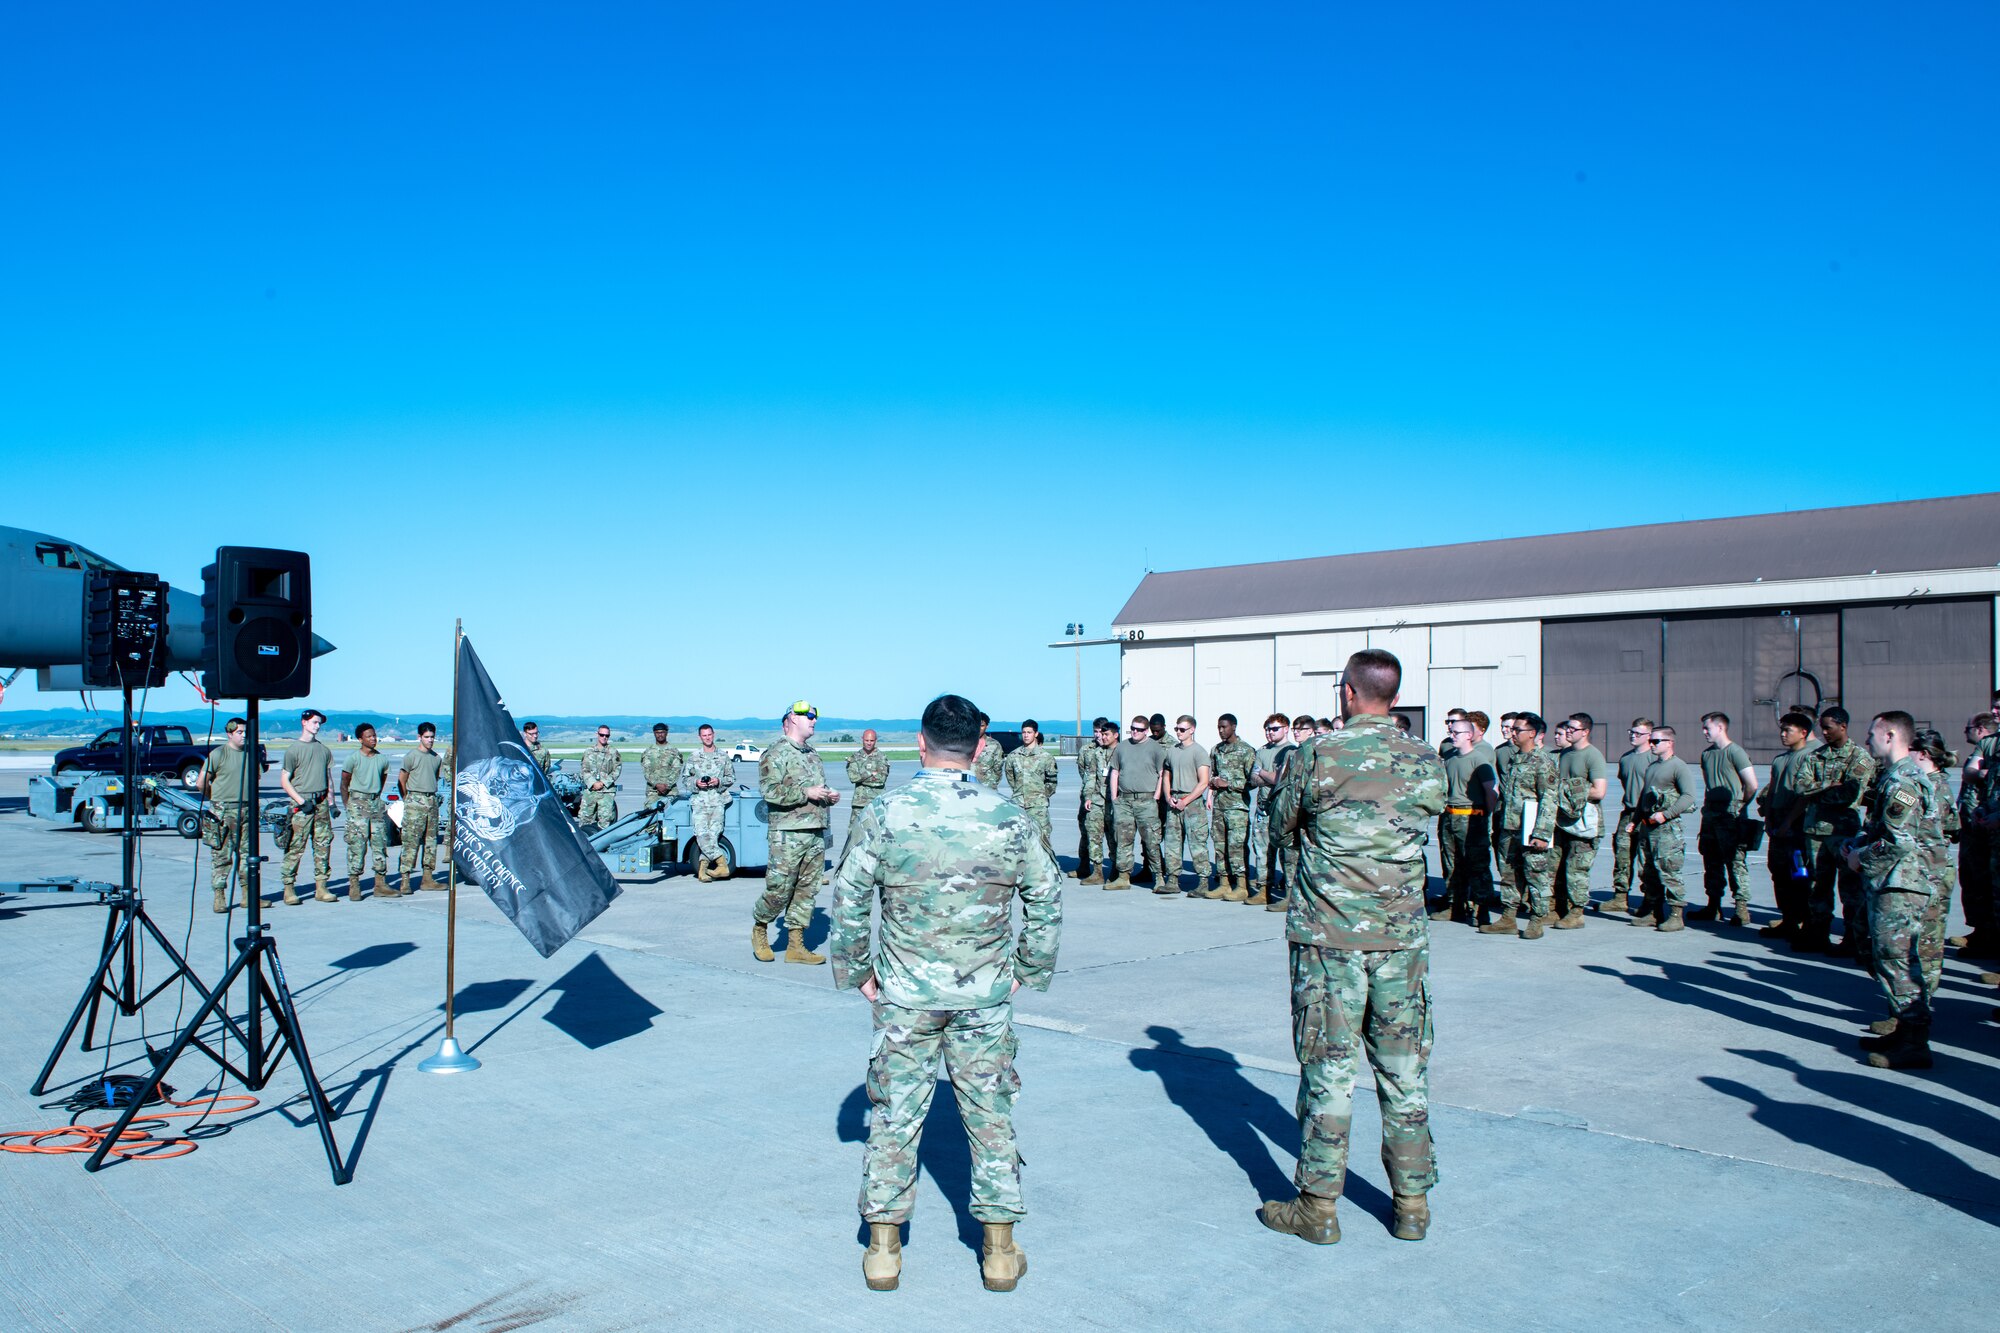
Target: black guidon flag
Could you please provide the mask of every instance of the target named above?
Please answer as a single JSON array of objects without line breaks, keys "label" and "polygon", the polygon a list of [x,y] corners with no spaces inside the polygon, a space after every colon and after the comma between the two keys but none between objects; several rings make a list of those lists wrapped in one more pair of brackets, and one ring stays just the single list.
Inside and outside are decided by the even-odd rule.
[{"label": "black guidon flag", "polygon": [[460,876],[477,882],[545,959],[597,917],[620,892],[619,886],[560,803],[544,773],[531,756],[512,717],[465,636],[461,637],[457,665],[458,715],[454,723],[453,855]]}]

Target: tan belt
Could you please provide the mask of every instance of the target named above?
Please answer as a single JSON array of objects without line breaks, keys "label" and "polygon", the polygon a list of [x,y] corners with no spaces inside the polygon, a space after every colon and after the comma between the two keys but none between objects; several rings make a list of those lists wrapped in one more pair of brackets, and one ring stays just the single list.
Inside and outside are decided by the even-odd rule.
[{"label": "tan belt", "polygon": [[1471,816],[1486,813],[1482,809],[1475,807],[1449,807],[1445,808],[1444,814],[1452,816]]}]

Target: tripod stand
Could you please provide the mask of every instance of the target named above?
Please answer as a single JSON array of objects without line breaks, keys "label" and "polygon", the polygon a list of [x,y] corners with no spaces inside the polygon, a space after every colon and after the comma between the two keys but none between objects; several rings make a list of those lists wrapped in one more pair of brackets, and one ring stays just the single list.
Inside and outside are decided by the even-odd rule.
[{"label": "tripod stand", "polygon": [[[349,1182],[353,1173],[342,1162],[330,1124],[337,1116],[313,1071],[295,1007],[269,926],[263,923],[254,786],[251,799],[243,804],[251,823],[249,854],[239,856],[247,902],[247,933],[235,941],[237,952],[233,962],[162,1058],[156,1060],[150,1076],[85,1163],[86,1171],[98,1171],[108,1153],[157,1090],[168,1069],[192,1044],[252,1092],[263,1088],[287,1053],[299,1069],[336,1186]],[[212,1015],[220,1017],[226,1033],[234,1033],[245,1050],[240,1069],[200,1039],[200,1031]],[[246,700],[245,786],[252,786],[250,775],[259,742],[258,699]],[[247,1015],[241,1027],[222,1010],[228,994],[240,977],[246,980]]]},{"label": "tripod stand", "polygon": [[[210,994],[182,955],[147,914],[135,877],[136,845],[136,750],[133,733],[133,689],[123,687],[123,790],[122,873],[119,887],[103,894],[109,908],[99,963],[30,1091],[44,1094],[57,1062],[80,1025],[84,1025],[80,1050],[92,1050],[102,1001],[109,1000],[128,1018],[182,977],[206,1000]],[[143,994],[139,994],[139,952],[148,936],[172,964],[165,978]],[[120,968],[117,982],[110,978],[115,963]]]}]

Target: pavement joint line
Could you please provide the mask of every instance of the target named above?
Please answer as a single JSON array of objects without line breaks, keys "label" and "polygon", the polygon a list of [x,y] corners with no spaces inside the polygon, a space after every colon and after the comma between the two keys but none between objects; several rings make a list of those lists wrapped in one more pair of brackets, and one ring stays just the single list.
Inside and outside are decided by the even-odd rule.
[{"label": "pavement joint line", "polygon": [[1175,951],[1136,958],[1115,960],[1071,968],[1057,968],[1056,976],[1076,975],[1110,968],[1123,967],[1175,958],[1187,957],[1224,950],[1256,946],[1267,946],[1273,942],[1269,937],[1251,940],[1224,942],[1193,949]]}]

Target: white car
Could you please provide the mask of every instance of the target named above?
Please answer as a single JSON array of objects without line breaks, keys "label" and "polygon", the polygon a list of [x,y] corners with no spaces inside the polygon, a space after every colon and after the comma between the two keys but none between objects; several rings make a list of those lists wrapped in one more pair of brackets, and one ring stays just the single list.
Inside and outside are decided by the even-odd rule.
[{"label": "white car", "polygon": [[736,743],[728,752],[731,760],[756,763],[760,761],[763,753],[763,748],[749,741]]}]

